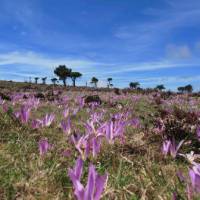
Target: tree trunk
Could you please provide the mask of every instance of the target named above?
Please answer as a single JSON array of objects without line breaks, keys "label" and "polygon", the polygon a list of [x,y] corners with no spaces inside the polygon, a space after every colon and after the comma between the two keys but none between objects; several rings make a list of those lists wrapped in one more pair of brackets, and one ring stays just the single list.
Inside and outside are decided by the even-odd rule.
[{"label": "tree trunk", "polygon": [[73,80],[73,87],[76,87],[75,81],[77,80],[73,79],[72,82]]},{"label": "tree trunk", "polygon": [[63,84],[66,88],[66,79],[63,79]]}]

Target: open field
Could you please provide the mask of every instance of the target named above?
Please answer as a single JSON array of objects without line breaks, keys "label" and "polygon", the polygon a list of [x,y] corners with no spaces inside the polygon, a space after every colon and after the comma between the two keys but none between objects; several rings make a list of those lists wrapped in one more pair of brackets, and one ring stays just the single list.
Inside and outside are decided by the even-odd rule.
[{"label": "open field", "polygon": [[[200,199],[200,107],[200,101],[199,97],[186,94],[172,94],[156,92],[144,94],[135,91],[127,93],[120,91],[118,95],[112,90],[95,90],[84,88],[75,89],[69,88],[65,89],[61,86],[31,85],[24,83],[1,82],[0,103],[0,199],[49,199],[67,200],[74,199],[110,199],[147,200],[156,199],[164,200],[173,199]],[[73,169],[76,164],[76,170]]]}]

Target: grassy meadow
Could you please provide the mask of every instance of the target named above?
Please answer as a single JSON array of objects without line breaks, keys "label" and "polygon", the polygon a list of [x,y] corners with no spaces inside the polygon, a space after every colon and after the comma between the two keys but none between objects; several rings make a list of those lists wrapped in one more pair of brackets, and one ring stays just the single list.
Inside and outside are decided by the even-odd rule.
[{"label": "grassy meadow", "polygon": [[[78,158],[83,161],[83,170],[80,183],[87,191],[88,169],[92,163],[98,174],[102,176],[107,174],[100,197],[101,199],[118,200],[151,200],[156,199],[160,200],[177,199],[200,199],[198,181],[194,183],[190,173],[194,166],[199,166],[200,138],[197,133],[200,122],[200,98],[194,95],[159,92],[144,93],[135,91],[124,92],[121,90],[116,94],[115,90],[95,90],[84,88],[64,88],[60,86],[52,86],[23,83],[1,82],[0,103],[0,199],[51,200],[62,200],[79,199],[75,193],[76,188],[69,174],[69,169],[73,169]],[[99,100],[86,102],[87,96],[98,96]],[[200,172],[195,174],[197,180],[200,176]],[[97,185],[93,192],[94,194],[99,189]],[[43,141],[47,142],[42,148]]]}]

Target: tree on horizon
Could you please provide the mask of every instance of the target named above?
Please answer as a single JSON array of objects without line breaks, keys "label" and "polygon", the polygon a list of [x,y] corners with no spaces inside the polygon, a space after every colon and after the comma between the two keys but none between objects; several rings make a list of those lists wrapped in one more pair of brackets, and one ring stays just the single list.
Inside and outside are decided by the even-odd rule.
[{"label": "tree on horizon", "polygon": [[35,77],[34,80],[35,78],[35,84],[38,84],[39,77]]},{"label": "tree on horizon", "polygon": [[139,87],[139,84],[140,86],[139,82],[130,82],[129,86],[131,87],[129,88],[136,89]]},{"label": "tree on horizon", "polygon": [[187,85],[182,87],[178,87],[177,90],[181,93],[187,92],[188,93],[192,93],[193,91],[193,86],[190,84]]},{"label": "tree on horizon", "polygon": [[192,85],[190,84],[189,84],[184,87],[186,92],[191,93],[192,93],[193,89]]},{"label": "tree on horizon", "polygon": [[71,71],[71,69],[66,67],[66,65],[60,65],[54,70],[54,74],[58,76],[60,80],[64,81],[63,82],[63,84],[66,88],[67,84],[66,83],[68,77],[69,78],[71,74],[72,69]]},{"label": "tree on horizon", "polygon": [[91,82],[91,83],[95,85],[93,86],[97,88],[98,79],[96,77],[92,77]]},{"label": "tree on horizon", "polygon": [[76,87],[76,79],[81,77],[83,75],[79,72],[71,72],[70,76],[72,80],[73,84],[73,87]]},{"label": "tree on horizon", "polygon": [[42,80],[42,84],[46,84],[47,77],[43,77]]},{"label": "tree on horizon", "polygon": [[109,88],[113,86],[113,84],[111,83],[113,79],[111,78],[109,78],[107,79],[108,83],[108,88]]},{"label": "tree on horizon", "polygon": [[59,80],[56,78],[52,78],[51,80],[55,87],[57,81]]},{"label": "tree on horizon", "polygon": [[157,85],[155,89],[161,90],[159,91],[165,90],[165,88],[163,84],[159,84],[161,85]]}]

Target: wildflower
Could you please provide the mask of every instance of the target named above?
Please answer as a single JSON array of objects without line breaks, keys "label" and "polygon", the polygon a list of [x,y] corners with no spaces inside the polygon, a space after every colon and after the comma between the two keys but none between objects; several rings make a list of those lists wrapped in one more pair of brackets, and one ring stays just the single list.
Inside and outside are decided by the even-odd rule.
[{"label": "wildflower", "polygon": [[41,139],[39,142],[39,151],[41,156],[45,155],[51,147],[51,145],[49,144],[47,139]]},{"label": "wildflower", "polygon": [[46,114],[44,118],[43,119],[43,124],[41,125],[48,127],[50,126],[55,118],[55,115],[53,114]]},{"label": "wildflower", "polygon": [[96,136],[87,134],[82,136],[78,135],[75,137],[73,134],[71,138],[73,143],[74,143],[75,147],[79,152],[81,156],[83,159],[87,158],[90,153],[92,153],[92,156],[95,157],[100,151],[101,142],[101,138]]},{"label": "wildflower", "polygon": [[34,119],[32,122],[32,128],[35,129],[41,128],[43,124],[43,121],[39,119]]},{"label": "wildflower", "polygon": [[170,151],[171,141],[169,140],[165,140],[163,143],[162,149],[162,153],[166,156]]},{"label": "wildflower", "polygon": [[192,164],[196,164],[195,160],[199,158],[200,158],[200,155],[198,154],[194,154],[194,151],[189,152],[191,153],[184,154],[180,154],[178,155],[182,156],[187,159],[188,162]]},{"label": "wildflower", "polygon": [[69,115],[69,108],[65,108],[63,112],[64,119],[65,117],[66,119]]},{"label": "wildflower", "polygon": [[3,104],[2,105],[3,112],[5,112],[5,114],[8,110],[8,105],[5,103]]},{"label": "wildflower", "polygon": [[68,122],[63,121],[62,120],[60,124],[61,126],[61,127],[65,134],[66,133],[68,135],[72,134],[71,133],[71,122],[69,117],[67,121]]},{"label": "wildflower", "polygon": [[170,154],[174,159],[177,155],[178,153],[178,151],[183,143],[184,141],[183,139],[181,142],[180,141],[178,145],[176,145],[174,137],[172,141],[170,140],[165,140],[163,143],[162,151],[164,155],[167,155],[169,152]]},{"label": "wildflower", "polygon": [[200,164],[197,164],[193,165],[192,169],[189,170],[189,175],[190,177],[193,190],[197,193],[200,193]]},{"label": "wildflower", "polygon": [[29,119],[30,115],[30,109],[25,106],[22,106],[20,112],[20,119],[22,123],[27,123]]},{"label": "wildflower", "polygon": [[3,100],[1,96],[0,97],[0,105],[3,105],[5,101]]},{"label": "wildflower", "polygon": [[94,165],[90,164],[89,169],[88,178],[86,187],[83,186],[80,179],[81,179],[81,177],[83,169],[83,162],[79,157],[77,160],[74,168],[68,170],[68,174],[73,184],[74,189],[74,193],[78,200],[99,200],[107,182],[108,176],[107,174],[100,176],[96,171]]},{"label": "wildflower", "polygon": [[89,146],[87,145],[87,141],[88,135],[82,135],[84,136],[76,135],[77,136],[73,135],[72,134],[71,139],[72,141],[75,146],[75,147],[78,151],[83,159],[84,159],[88,156],[89,152]]},{"label": "wildflower", "polygon": [[85,104],[84,98],[82,97],[77,97],[76,102],[77,103],[78,103],[80,108],[83,108]]},{"label": "wildflower", "polygon": [[111,120],[105,124],[105,134],[106,138],[111,145],[114,142],[115,138],[120,138],[123,142],[124,136],[124,130],[126,123],[122,121],[117,121],[113,122],[113,120]]}]

